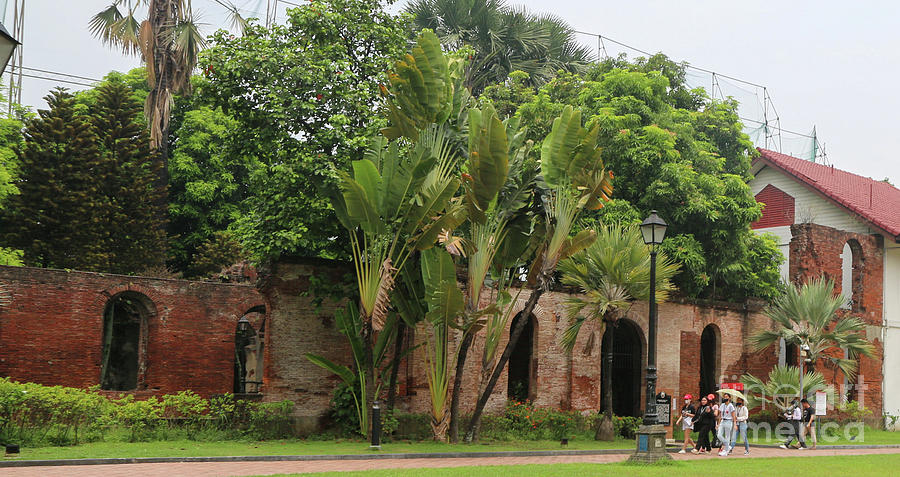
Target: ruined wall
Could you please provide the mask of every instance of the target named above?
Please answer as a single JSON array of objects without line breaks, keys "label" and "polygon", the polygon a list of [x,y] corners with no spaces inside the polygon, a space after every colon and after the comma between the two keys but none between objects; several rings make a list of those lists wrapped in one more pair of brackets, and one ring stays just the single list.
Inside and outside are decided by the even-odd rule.
[{"label": "ruined wall", "polygon": [[340,364],[351,365],[353,361],[346,338],[336,330],[335,312],[346,305],[344,300],[323,298],[317,307],[313,302],[317,294],[310,288],[317,279],[322,285],[318,290],[320,296],[327,294],[330,286],[339,283],[344,274],[353,273],[351,265],[338,262],[311,259],[282,260],[262,272],[259,288],[269,306],[269,321],[263,391],[267,400],[290,400],[295,402],[294,413],[301,429],[308,430],[316,428],[324,416],[335,388],[340,382],[339,378],[309,361],[305,355],[310,352]]},{"label": "ruined wall", "polygon": [[0,306],[0,376],[48,385],[83,387],[98,385],[100,378],[104,311],[111,297],[124,292],[132,292],[135,297],[145,297],[148,308],[145,360],[137,394],[163,394],[189,389],[205,396],[232,391],[236,324],[239,318],[251,308],[264,305],[263,299],[254,286],[139,277],[72,271],[0,266],[0,286],[9,294],[9,303]]},{"label": "ruined wall", "polygon": [[[841,312],[859,317],[867,324],[866,337],[876,348],[874,357],[861,357],[859,361],[859,379],[852,399],[857,399],[862,390],[864,403],[876,416],[880,416],[882,411],[883,347],[882,339],[884,287],[884,251],[883,238],[879,236],[847,232],[816,224],[807,223],[792,225],[791,230],[793,237],[790,244],[790,275],[793,283],[802,283],[819,275],[834,280],[836,291],[852,296],[851,309]],[[844,246],[849,243],[853,253],[852,290],[841,290],[842,276],[842,255]],[[844,379],[823,360],[816,364],[816,369],[822,372],[827,382],[841,384]]]}]

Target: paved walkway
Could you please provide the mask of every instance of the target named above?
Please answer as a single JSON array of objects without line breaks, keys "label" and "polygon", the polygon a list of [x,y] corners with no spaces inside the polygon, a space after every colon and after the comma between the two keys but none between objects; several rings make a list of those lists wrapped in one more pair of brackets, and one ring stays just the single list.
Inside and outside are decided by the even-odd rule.
[{"label": "paved walkway", "polygon": [[[336,472],[399,468],[427,468],[473,466],[578,463],[605,463],[618,462],[627,459],[628,454],[612,454],[606,455],[522,457],[456,458],[304,461],[257,462],[168,463],[58,466],[5,468],[0,469],[0,473],[5,477],[37,476],[46,477],[84,477],[91,476],[114,477],[205,477],[263,475],[288,473]],[[743,456],[741,449],[735,449],[735,454],[727,458],[794,457],[887,454],[900,453],[900,449],[883,449],[791,450],[754,448],[750,456]],[[681,460],[720,459],[716,456],[702,456],[673,454],[674,458]]]}]

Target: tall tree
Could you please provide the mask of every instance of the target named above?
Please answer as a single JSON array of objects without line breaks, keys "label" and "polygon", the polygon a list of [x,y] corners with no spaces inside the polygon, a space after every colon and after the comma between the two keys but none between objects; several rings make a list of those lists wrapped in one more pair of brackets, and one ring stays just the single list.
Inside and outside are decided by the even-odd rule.
[{"label": "tall tree", "polygon": [[157,158],[158,152],[151,151],[146,130],[140,119],[141,105],[133,96],[131,89],[121,81],[112,80],[103,83],[96,90],[96,98],[91,117],[99,141],[100,151],[107,159],[105,163],[111,169],[101,176],[95,176],[110,206],[106,223],[97,225],[109,229],[106,247],[111,259],[106,271],[118,273],[138,273],[163,266],[166,256],[166,238],[163,226],[166,220],[167,210],[161,205],[164,190],[155,183],[161,166]]},{"label": "tall tree", "polygon": [[[114,0],[107,8],[92,17],[89,23],[90,32],[105,44],[119,48],[125,53],[139,55],[144,64],[150,89],[143,109],[150,128],[150,139],[152,147],[160,152],[158,158],[163,166],[158,169],[159,175],[158,187],[168,184],[167,168],[170,114],[175,94],[189,93],[191,88],[190,78],[197,64],[200,51],[205,47],[206,41],[199,29],[190,0]],[[246,24],[235,6],[225,3],[234,24],[241,26]],[[146,14],[146,19],[138,20],[142,13]]]},{"label": "tall tree", "polygon": [[[623,227],[615,223],[598,227],[597,239],[590,247],[561,262],[559,268],[562,275],[562,283],[579,288],[583,294],[568,299],[566,303],[569,325],[561,339],[561,346],[571,354],[582,327],[588,323],[602,338],[602,349],[606,350],[603,356],[601,374],[603,381],[601,398],[605,414],[597,429],[597,439],[602,440],[613,440],[615,436],[612,415],[612,363],[614,340],[613,329],[621,315],[629,309],[634,301],[650,299],[650,249],[644,242],[638,227],[634,225]],[[664,301],[673,289],[671,279],[677,272],[679,267],[668,259],[664,253],[659,253],[656,274],[656,301]]]},{"label": "tall tree", "polygon": [[382,2],[363,0],[320,0],[289,10],[286,22],[268,29],[253,24],[238,38],[221,31],[211,36],[211,46],[201,56],[201,68],[208,82],[198,87],[198,95],[237,121],[231,139],[236,155],[257,158],[261,165],[250,173],[247,184],[254,192],[245,202],[244,213],[233,229],[258,260],[273,259],[282,254],[333,257],[349,255],[347,232],[335,221],[331,205],[319,189],[337,189],[338,180],[334,170],[346,170],[352,161],[362,158],[373,137],[387,123],[379,110],[380,86],[386,82],[385,74],[405,48],[406,31],[402,20],[385,12]]},{"label": "tall tree", "polygon": [[475,51],[466,71],[466,85],[475,95],[479,95],[486,86],[504,81],[511,72],[518,70],[527,71],[531,85],[542,85],[555,76],[558,70],[574,72],[583,70],[593,58],[590,50],[577,42],[574,31],[566,22],[552,15],[536,15],[521,8],[508,7],[503,0],[412,0],[405,9],[412,16],[414,29],[419,30],[427,28],[436,32],[445,47],[454,50],[469,46]]},{"label": "tall tree", "polygon": [[56,89],[45,98],[49,106],[49,110],[40,110],[37,117],[26,122],[24,145],[19,155],[20,173],[16,185],[20,193],[11,197],[5,210],[2,233],[6,244],[23,250],[25,263],[32,266],[104,271],[109,267],[110,253],[106,247],[109,235],[104,225],[111,207],[109,199],[102,191],[103,172],[111,170],[109,157],[101,153],[98,147],[98,139],[88,119],[75,114],[75,101],[71,94],[62,89]]},{"label": "tall tree", "polygon": [[[24,126],[19,119],[12,117],[2,117],[0,121],[0,221],[3,217],[2,211],[10,197],[19,193],[15,183],[19,168],[17,150],[21,147],[23,140],[22,130]],[[5,247],[3,242],[0,242],[0,265],[22,266],[22,251]],[[0,222],[0,230],[4,226]]]},{"label": "tall tree", "polygon": [[649,58],[628,62],[621,59],[606,60],[580,75],[562,74],[531,94],[522,90],[521,78],[489,88],[483,96],[498,102],[498,109],[514,110],[528,130],[529,138],[538,141],[549,131],[553,120],[566,105],[579,107],[601,125],[599,140],[609,167],[615,171],[616,205],[585,217],[599,221],[612,212],[617,218],[644,217],[654,208],[670,223],[670,238],[662,245],[672,258],[683,265],[675,281],[680,291],[690,296],[737,300],[752,296],[771,298],[780,291],[778,265],[781,257],[772,239],[755,236],[749,225],[761,216],[761,210],[748,187],[750,160],[757,153],[743,131],[735,101],[712,101],[701,89],[689,90],[684,83],[684,67],[660,55]]}]

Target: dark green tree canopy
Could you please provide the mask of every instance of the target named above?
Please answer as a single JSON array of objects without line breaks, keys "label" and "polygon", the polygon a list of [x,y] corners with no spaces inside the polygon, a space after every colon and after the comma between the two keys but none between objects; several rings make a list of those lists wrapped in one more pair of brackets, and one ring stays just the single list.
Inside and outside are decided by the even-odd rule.
[{"label": "dark green tree canopy", "polygon": [[406,29],[402,21],[385,12],[380,2],[357,0],[322,0],[290,10],[286,24],[266,29],[257,25],[248,27],[240,39],[221,31],[212,36],[210,48],[203,53],[200,66],[208,81],[197,89],[202,99],[236,120],[232,140],[237,156],[256,158],[261,165],[250,172],[247,184],[254,192],[245,202],[244,212],[233,229],[257,259],[275,258],[282,253],[299,255],[332,257],[346,252],[346,241],[337,239],[344,234],[335,220],[328,200],[318,192],[323,188],[333,188],[336,182],[333,170],[346,168],[351,159],[361,159],[371,136],[386,124],[378,113],[379,85],[385,81],[384,73],[400,54],[405,43]]},{"label": "dark green tree canopy", "polygon": [[689,296],[741,299],[747,296],[771,297],[778,291],[780,254],[772,238],[755,236],[748,226],[761,216],[761,208],[750,193],[748,185],[750,160],[757,153],[742,129],[735,101],[715,101],[708,98],[703,90],[689,90],[684,81],[684,66],[671,62],[662,55],[629,63],[621,58],[600,62],[582,75],[563,74],[537,90],[528,91],[522,73],[513,74],[509,81],[487,88],[483,97],[497,102],[497,110],[515,112],[528,127],[530,139],[538,139],[549,130],[552,119],[567,105],[575,105],[600,124],[603,155],[614,174],[614,201],[594,216],[593,220],[634,222],[655,209],[670,223],[670,232],[664,246],[670,257],[682,263],[682,272],[674,279],[678,288]]}]

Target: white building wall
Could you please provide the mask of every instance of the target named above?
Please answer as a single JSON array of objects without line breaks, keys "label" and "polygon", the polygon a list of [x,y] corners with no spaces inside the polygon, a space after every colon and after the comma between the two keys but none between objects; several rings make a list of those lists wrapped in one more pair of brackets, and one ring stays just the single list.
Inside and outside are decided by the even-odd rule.
[{"label": "white building wall", "polygon": [[883,342],[884,350],[883,373],[883,406],[884,412],[894,415],[900,415],[900,244],[886,241],[885,245],[884,282],[884,304],[883,308],[884,320],[884,335]]},{"label": "white building wall", "polygon": [[[867,223],[855,217],[847,210],[836,205],[791,177],[779,171],[769,167],[764,167],[756,175],[749,185],[754,196],[769,184],[783,191],[795,199],[795,223],[813,223],[849,232],[867,234],[880,233],[880,231],[872,227]],[[767,229],[758,229],[762,231]]]}]

